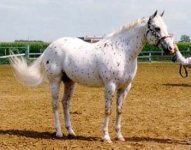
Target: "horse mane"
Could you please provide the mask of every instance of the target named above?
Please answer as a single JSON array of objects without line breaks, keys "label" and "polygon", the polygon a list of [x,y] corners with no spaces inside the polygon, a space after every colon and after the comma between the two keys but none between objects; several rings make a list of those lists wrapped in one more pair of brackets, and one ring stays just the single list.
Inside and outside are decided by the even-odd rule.
[{"label": "horse mane", "polygon": [[136,26],[141,24],[147,21],[148,20],[144,17],[142,18],[140,18],[136,20],[131,22],[128,24],[122,26],[118,29],[114,31],[105,37],[112,37],[121,33],[127,32],[128,31]]}]

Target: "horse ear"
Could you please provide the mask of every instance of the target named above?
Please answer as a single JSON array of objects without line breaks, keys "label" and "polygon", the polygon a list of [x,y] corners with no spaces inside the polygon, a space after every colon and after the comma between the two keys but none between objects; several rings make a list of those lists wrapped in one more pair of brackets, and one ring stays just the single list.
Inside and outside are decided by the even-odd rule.
[{"label": "horse ear", "polygon": [[158,11],[157,9],[153,15],[153,18],[157,15]]},{"label": "horse ear", "polygon": [[159,15],[162,17],[163,17],[164,13],[164,11]]},{"label": "horse ear", "polygon": [[158,11],[157,9],[152,16],[150,16],[149,20],[153,19],[156,15],[157,15]]}]

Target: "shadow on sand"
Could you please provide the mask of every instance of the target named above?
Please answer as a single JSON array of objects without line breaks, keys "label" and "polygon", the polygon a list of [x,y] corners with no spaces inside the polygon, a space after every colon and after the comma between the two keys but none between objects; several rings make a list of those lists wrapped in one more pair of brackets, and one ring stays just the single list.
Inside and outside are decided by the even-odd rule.
[{"label": "shadow on sand", "polygon": [[[8,134],[9,135],[13,135],[21,137],[23,136],[23,137],[44,139],[50,139],[55,140],[53,139],[60,140],[74,140],[91,141],[101,141],[103,140],[99,137],[83,136],[76,136],[72,138],[68,137],[69,136],[64,136],[61,138],[57,138],[55,137],[55,133],[45,132],[32,131],[28,130],[23,130],[12,129],[8,130],[0,130],[0,135],[4,135]],[[158,138],[152,137],[127,137],[125,138],[126,142],[152,142],[164,144],[177,144],[184,145],[188,145],[190,144],[186,141],[179,140],[173,139]]]},{"label": "shadow on sand", "polygon": [[55,140],[53,139],[60,140],[75,140],[90,141],[97,141],[101,139],[97,137],[78,136],[72,137],[71,137],[63,135],[63,137],[61,138],[56,137],[55,134],[56,133],[46,132],[40,132],[36,131],[24,130],[11,129],[9,130],[0,130],[0,135],[7,135],[5,134],[11,135],[15,135],[20,137],[24,136],[23,137],[33,138],[37,139],[35,138],[44,139],[50,139]]},{"label": "shadow on sand", "polygon": [[185,84],[179,83],[181,84],[170,83],[166,83],[168,84],[162,84],[163,86],[174,87],[191,87],[191,85],[189,84]]},{"label": "shadow on sand", "polygon": [[125,138],[126,141],[133,142],[153,142],[163,144],[171,144],[186,145],[191,145],[187,142],[189,141],[178,140],[174,139],[162,138],[148,137],[129,137]]}]

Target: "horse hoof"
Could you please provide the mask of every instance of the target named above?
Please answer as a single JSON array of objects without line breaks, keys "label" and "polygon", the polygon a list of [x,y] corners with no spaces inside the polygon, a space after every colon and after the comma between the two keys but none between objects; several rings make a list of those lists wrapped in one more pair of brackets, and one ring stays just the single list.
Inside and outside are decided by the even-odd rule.
[{"label": "horse hoof", "polygon": [[124,137],[116,137],[116,140],[124,142],[125,141]]},{"label": "horse hoof", "polygon": [[191,145],[191,141],[190,140],[185,142],[188,143],[186,144]]},{"label": "horse hoof", "polygon": [[63,137],[63,133],[56,133],[56,137],[58,138],[62,138]]},{"label": "horse hoof", "polygon": [[52,132],[53,139],[59,139],[63,137],[63,134],[62,133],[58,134],[55,132],[53,134]]},{"label": "horse hoof", "polygon": [[111,137],[105,137],[104,136],[103,141],[107,143],[112,143],[112,142],[110,138]]}]

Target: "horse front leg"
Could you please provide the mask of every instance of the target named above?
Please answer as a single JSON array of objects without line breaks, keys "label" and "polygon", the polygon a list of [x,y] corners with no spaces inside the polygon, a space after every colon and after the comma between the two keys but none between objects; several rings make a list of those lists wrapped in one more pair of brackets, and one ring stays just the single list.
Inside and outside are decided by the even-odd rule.
[{"label": "horse front leg", "polygon": [[59,110],[58,112],[59,104],[58,98],[59,94],[60,82],[61,82],[59,78],[57,78],[55,79],[50,81],[50,87],[52,99],[52,107],[54,114],[55,121],[56,135],[58,137],[62,137],[63,135],[62,131],[61,130],[60,122],[59,117]]},{"label": "horse front leg", "polygon": [[108,142],[110,143],[112,142],[110,138],[108,130],[109,122],[109,117],[111,114],[111,109],[113,97],[115,93],[116,88],[116,84],[114,83],[110,83],[106,85],[105,90],[105,115],[104,122],[103,131],[104,135],[103,140]]},{"label": "horse front leg", "polygon": [[70,80],[71,81],[64,82],[64,95],[62,101],[64,111],[64,115],[65,127],[66,128],[68,133],[68,137],[71,138],[75,136],[75,134],[72,128],[70,117],[70,101],[74,91],[75,85],[75,83],[74,82]]},{"label": "horse front leg", "polygon": [[127,87],[123,89],[119,89],[117,92],[117,101],[116,108],[117,106],[116,111],[116,122],[115,126],[116,134],[116,139],[121,141],[125,141],[125,140],[121,132],[121,123],[122,107],[124,102],[129,91],[131,87],[131,83],[129,84],[127,85],[129,86],[125,86]]}]

